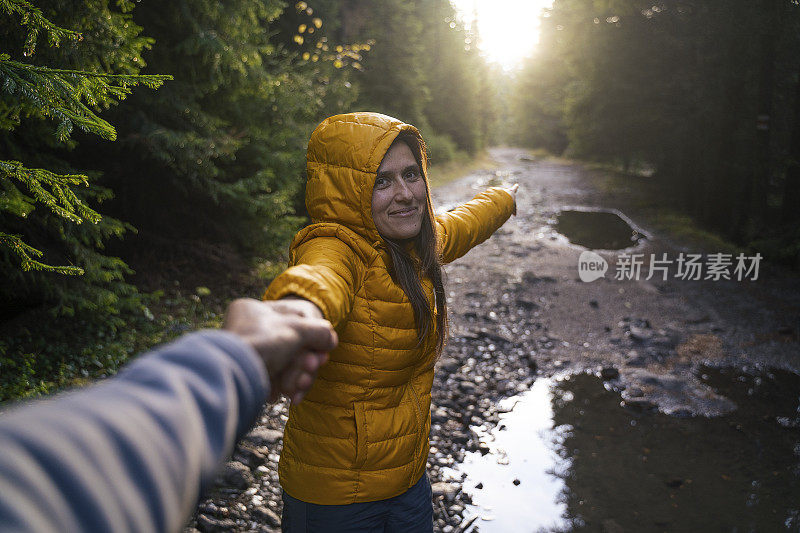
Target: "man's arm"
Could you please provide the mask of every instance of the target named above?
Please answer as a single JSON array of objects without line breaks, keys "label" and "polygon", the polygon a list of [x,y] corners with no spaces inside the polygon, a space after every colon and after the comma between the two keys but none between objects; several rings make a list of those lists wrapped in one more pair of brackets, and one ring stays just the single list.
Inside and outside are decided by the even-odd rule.
[{"label": "man's arm", "polygon": [[[49,399],[23,404],[0,416],[0,529],[14,531],[180,531],[194,508],[202,489],[212,482],[218,466],[229,456],[236,440],[252,426],[269,392],[268,370],[280,374],[299,367],[298,378],[312,376],[323,359],[319,354],[335,347],[336,338],[327,321],[280,315],[267,304],[248,299],[232,303],[225,326],[231,331],[204,331],[191,334],[136,359],[116,376],[98,384]],[[304,384],[290,383],[289,393],[306,388]]]},{"label": "man's arm", "polygon": [[16,408],[0,418],[0,525],[14,531],[177,531],[185,523],[203,488],[212,481],[217,467],[231,452],[235,440],[250,428],[269,392],[265,366],[254,350],[235,335],[218,330],[191,334],[140,357],[113,378],[101,384]]}]

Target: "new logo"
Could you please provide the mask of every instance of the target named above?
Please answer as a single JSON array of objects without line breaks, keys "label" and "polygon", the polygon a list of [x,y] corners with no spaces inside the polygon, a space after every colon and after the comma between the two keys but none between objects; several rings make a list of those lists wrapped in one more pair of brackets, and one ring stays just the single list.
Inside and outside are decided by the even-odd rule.
[{"label": "new logo", "polygon": [[608,269],[608,263],[603,257],[596,253],[591,251],[585,251],[580,254],[578,262],[578,271],[580,279],[584,282],[591,282],[601,277],[603,277]]}]

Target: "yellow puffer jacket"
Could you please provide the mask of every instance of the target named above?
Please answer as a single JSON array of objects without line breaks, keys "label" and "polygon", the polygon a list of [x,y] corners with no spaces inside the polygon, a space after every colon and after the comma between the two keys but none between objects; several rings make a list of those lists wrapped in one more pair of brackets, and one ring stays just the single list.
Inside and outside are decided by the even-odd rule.
[{"label": "yellow puffer jacket", "polygon": [[[290,408],[279,466],[280,483],[286,492],[297,499],[316,504],[344,504],[379,500],[402,494],[423,476],[429,451],[430,409],[435,357],[434,336],[418,348],[412,307],[404,292],[389,276],[390,257],[370,215],[373,184],[381,160],[400,130],[420,134],[414,127],[387,116],[373,113],[354,113],[327,118],[313,133],[308,146],[306,204],[313,223],[298,233],[290,246],[290,267],[270,284],[263,299],[277,299],[293,294],[314,302],[336,329],[340,342],[302,402]],[[501,188],[490,188],[468,203],[436,217],[443,262],[449,262],[465,254],[469,249],[487,239],[516,210],[512,195]],[[425,278],[422,286],[435,314],[432,282]]]}]

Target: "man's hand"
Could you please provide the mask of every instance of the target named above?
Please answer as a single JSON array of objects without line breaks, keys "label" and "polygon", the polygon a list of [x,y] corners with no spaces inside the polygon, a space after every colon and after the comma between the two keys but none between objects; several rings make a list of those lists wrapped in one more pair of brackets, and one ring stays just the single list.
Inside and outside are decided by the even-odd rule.
[{"label": "man's hand", "polygon": [[[329,322],[323,319],[304,314],[279,302],[262,302],[257,300],[242,298],[233,301],[228,308],[223,328],[237,334],[255,349],[265,362],[271,383],[271,401],[276,400],[282,392],[290,397],[294,403],[299,402],[311,386],[320,366],[327,361],[327,353],[337,345],[338,339]],[[306,302],[315,308],[314,304]]]}]

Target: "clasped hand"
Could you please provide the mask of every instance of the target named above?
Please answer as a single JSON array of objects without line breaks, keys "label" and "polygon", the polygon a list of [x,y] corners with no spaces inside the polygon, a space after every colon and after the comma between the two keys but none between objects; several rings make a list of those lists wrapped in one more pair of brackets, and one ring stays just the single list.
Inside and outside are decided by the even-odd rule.
[{"label": "clasped hand", "polygon": [[314,304],[306,301],[261,301],[245,298],[232,301],[227,310],[223,328],[238,335],[260,355],[266,365],[271,385],[271,401],[276,401],[283,393],[295,403],[299,403],[311,387],[318,370],[328,359],[328,352],[336,347],[338,338],[330,323],[324,319]]}]

